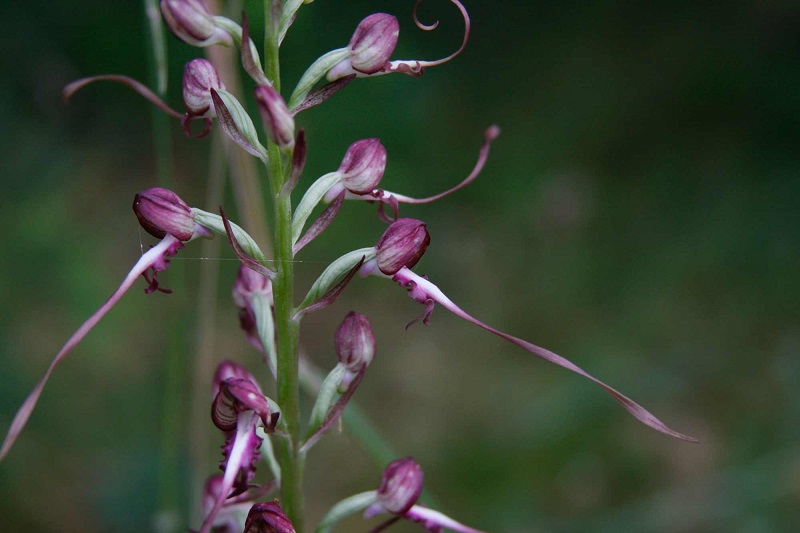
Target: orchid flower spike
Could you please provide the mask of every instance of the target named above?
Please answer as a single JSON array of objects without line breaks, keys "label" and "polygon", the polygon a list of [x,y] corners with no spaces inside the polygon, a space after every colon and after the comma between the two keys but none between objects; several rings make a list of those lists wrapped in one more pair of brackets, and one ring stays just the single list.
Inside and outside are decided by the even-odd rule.
[{"label": "orchid flower spike", "polygon": [[[347,48],[348,56],[333,67],[327,74],[327,80],[332,81],[354,73],[358,77],[364,77],[398,72],[417,77],[423,74],[425,68],[443,64],[453,59],[462,52],[468,41],[470,30],[470,21],[468,13],[459,0],[450,0],[459,10],[464,20],[465,26],[462,43],[458,50],[446,57],[436,60],[388,60],[396,46],[399,33],[399,25],[394,17],[381,13],[370,15],[359,24]],[[417,9],[422,0],[417,0],[413,12],[413,18],[417,27],[429,32],[438,26],[438,21],[430,25],[423,24],[417,17]]]},{"label": "orchid flower spike", "polygon": [[678,439],[695,442],[693,437],[674,431],[644,408],[623,394],[596,378],[568,360],[548,350],[498,330],[474,318],[459,307],[436,286],[425,277],[414,273],[411,269],[424,253],[430,241],[430,237],[423,222],[412,219],[398,219],[389,226],[375,247],[375,257],[363,265],[360,272],[362,276],[373,274],[390,278],[406,290],[412,299],[425,306],[425,311],[418,317],[409,323],[406,328],[421,320],[428,324],[436,302],[457,316],[506,340],[545,360],[583,376],[599,385],[639,421],[658,431]]},{"label": "orchid flower spike", "polygon": [[215,18],[204,0],[161,0],[160,6],[164,21],[172,33],[181,40],[192,46],[203,47],[219,44],[230,46],[232,42],[231,36],[216,24]]},{"label": "orchid flower spike", "polygon": [[81,341],[132,286],[141,275],[147,282],[146,294],[156,291],[170,292],[158,286],[158,273],[168,269],[170,259],[183,247],[184,243],[200,236],[204,237],[210,235],[205,228],[195,223],[191,210],[177,195],[165,189],[150,189],[137,195],[134,201],[134,210],[141,224],[146,231],[162,240],[141,256],[117,289],[95,313],[90,316],[67,341],[53,359],[43,376],[23,403],[14,418],[0,450],[0,462],[6,456],[28,421],[49,378],[55,368]]},{"label": "orchid flower spike", "polygon": [[225,433],[226,441],[223,447],[223,459],[219,465],[224,473],[217,500],[208,512],[201,528],[201,533],[208,533],[225,501],[230,497],[239,495],[247,491],[256,472],[256,463],[260,456],[259,451],[263,439],[255,432],[260,423],[266,433],[273,433],[279,417],[275,404],[264,396],[256,381],[246,369],[230,361],[223,361],[218,367],[214,377],[214,386],[215,396],[212,404],[211,417],[215,425]]}]

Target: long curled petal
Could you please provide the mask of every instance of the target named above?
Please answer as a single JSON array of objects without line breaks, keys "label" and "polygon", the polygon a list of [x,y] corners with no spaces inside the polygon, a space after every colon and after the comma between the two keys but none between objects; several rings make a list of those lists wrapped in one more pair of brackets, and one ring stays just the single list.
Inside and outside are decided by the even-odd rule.
[{"label": "long curled petal", "polygon": [[56,355],[43,376],[21,406],[14,418],[0,450],[0,462],[7,455],[19,435],[24,428],[53,370],[92,329],[121,298],[139,277],[159,262],[164,260],[164,257],[182,246],[179,240],[168,234],[155,246],[143,255],[130,271],[118,288],[98,310],[88,318],[68,340]]},{"label": "long curled petal", "polygon": [[63,90],[63,96],[66,102],[71,98],[73,94],[85,86],[98,81],[110,81],[123,84],[129,86],[151,103],[161,110],[174,118],[183,119],[185,115],[176,111],[171,108],[152,91],[148,87],[134,79],[123,75],[96,75],[98,76],[85,77],[70,83]]},{"label": "long curled petal", "polygon": [[395,274],[392,279],[404,287],[408,288],[412,297],[416,300],[425,303],[432,301],[438,303],[454,314],[508,341],[545,360],[583,376],[599,385],[607,392],[633,416],[642,423],[660,432],[679,439],[692,442],[698,442],[695,438],[673,430],[640,405],[618,391],[596,378],[568,360],[553,352],[524,340],[502,332],[476,319],[464,311],[453,302],[435,285],[407,268],[403,268]]}]

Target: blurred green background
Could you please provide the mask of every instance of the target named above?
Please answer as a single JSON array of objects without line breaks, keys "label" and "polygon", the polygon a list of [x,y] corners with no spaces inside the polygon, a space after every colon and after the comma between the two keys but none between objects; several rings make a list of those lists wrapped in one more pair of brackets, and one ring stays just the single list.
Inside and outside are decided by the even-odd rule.
[{"label": "blurred green background", "polygon": [[[401,456],[414,455],[439,509],[489,532],[790,532],[800,524],[800,275],[800,8],[795,1],[762,2],[466,2],[474,23],[470,43],[460,58],[417,79],[397,75],[356,81],[326,104],[297,117],[308,136],[309,158],[303,183],[336,168],[351,141],[380,136],[390,155],[383,187],[410,195],[432,195],[460,181],[472,168],[485,126],[497,122],[503,131],[479,180],[438,204],[402,208],[402,214],[427,221],[433,242],[418,267],[468,312],[505,331],[555,350],[637,400],[675,428],[701,438],[697,445],[671,440],[638,424],[600,389],[438,309],[429,327],[402,328],[421,311],[397,286],[374,279],[355,281],[336,305],[305,320],[302,343],[316,364],[334,365],[333,331],[350,308],[371,317],[380,351],[355,399]],[[142,2],[57,1],[14,3],[5,7],[0,101],[3,190],[0,207],[5,252],[0,260],[0,427],[4,432],[20,404],[64,341],[109,295],[152,238],[140,230],[129,206],[135,193],[158,183],[150,106],[126,87],[110,84],[87,87],[65,106],[59,91],[73,78],[115,72],[147,81],[147,44]],[[160,502],[176,500],[184,510],[198,493],[197,479],[215,472],[220,438],[209,422],[201,431],[189,421],[207,416],[209,395],[203,382],[191,394],[200,337],[213,348],[203,365],[230,357],[266,375],[240,332],[228,293],[238,264],[223,242],[215,249],[192,243],[161,278],[176,294],[144,296],[140,282],[54,374],[27,428],[0,469],[0,531],[152,531]],[[359,19],[379,9],[397,15],[403,28],[395,57],[430,59],[446,55],[458,45],[462,23],[446,0],[424,0],[419,13],[423,21],[442,20],[432,34],[413,28],[410,1],[318,1],[302,9],[283,46],[284,95],[316,56],[346,44]],[[308,515],[312,524],[339,498],[377,486],[381,469],[346,431],[323,440],[308,461]],[[298,256],[299,296],[329,261],[347,251],[375,243],[384,228],[369,205],[348,204],[330,230]],[[209,156],[214,140],[190,140],[172,123],[175,189],[189,204],[209,210]],[[179,108],[182,64],[202,53],[169,36],[170,103]],[[165,375],[170,364],[179,371],[183,395],[171,407],[178,434],[164,435]],[[203,295],[214,301],[215,325],[197,325]],[[255,29],[262,23],[258,1],[245,4]],[[366,531],[370,526],[354,518],[341,531]],[[217,269],[219,281],[201,286],[202,272]],[[237,216],[230,183],[221,201]],[[177,461],[176,468],[158,457],[165,444]],[[177,521],[182,529],[200,525],[196,517]],[[192,461],[188,441],[202,452]],[[408,523],[396,531],[420,531]]]}]

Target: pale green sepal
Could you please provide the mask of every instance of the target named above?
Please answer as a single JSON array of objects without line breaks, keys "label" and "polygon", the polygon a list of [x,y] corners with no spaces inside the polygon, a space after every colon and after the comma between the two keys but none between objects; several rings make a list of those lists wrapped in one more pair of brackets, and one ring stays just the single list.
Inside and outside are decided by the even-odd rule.
[{"label": "pale green sepal", "polygon": [[289,110],[292,111],[301,104],[316,83],[320,80],[325,77],[329,70],[341,61],[347,58],[350,51],[346,48],[341,48],[329,52],[318,58],[306,71],[298,83],[288,103]]},{"label": "pale green sepal", "polygon": [[297,310],[297,312],[314,303],[325,295],[338,283],[365,257],[365,263],[375,258],[376,253],[374,247],[369,247],[356,250],[348,253],[339,258],[329,265],[312,286],[304,300]]},{"label": "pale green sepal", "polygon": [[328,533],[338,522],[347,517],[365,509],[377,501],[377,491],[374,490],[357,494],[344,499],[335,504],[322,519],[316,530],[316,533]]},{"label": "pale green sepal", "polygon": [[341,395],[337,389],[346,371],[346,367],[338,363],[323,381],[318,394],[310,417],[306,439],[315,433],[325,419],[332,405],[338,400]]},{"label": "pale green sepal", "polygon": [[341,180],[341,174],[337,172],[333,172],[324,175],[315,181],[308,189],[295,210],[292,222],[292,246],[296,243],[300,237],[304,226],[313,209],[317,206],[331,187]]},{"label": "pale green sepal", "polygon": [[279,24],[278,43],[281,44],[289,28],[293,22],[297,12],[304,2],[303,0],[287,0],[284,4]]},{"label": "pale green sepal", "polygon": [[241,26],[232,20],[222,16],[213,16],[215,26],[226,32],[232,39],[237,48],[241,48],[242,40],[242,30]]},{"label": "pale green sepal", "polygon": [[277,351],[275,341],[275,328],[271,302],[268,297],[260,293],[253,293],[251,302],[252,308],[256,318],[256,325],[259,338],[265,350],[266,355],[269,368],[273,376],[276,377],[277,362]]},{"label": "pale green sepal", "polygon": [[[231,221],[231,226],[238,241],[243,250],[252,258],[263,265],[268,266],[268,263],[264,255],[252,237],[239,226]],[[195,218],[195,222],[224,237],[227,239],[227,234],[221,216],[216,214],[204,211],[196,208],[191,208]]]},{"label": "pale green sepal", "polygon": [[216,91],[226,108],[234,124],[235,128],[231,129],[231,126],[222,117],[219,109],[217,112],[219,123],[226,135],[248,152],[266,162],[268,158],[266,149],[259,141],[256,129],[252,120],[245,110],[235,97],[230,93],[221,89],[217,89]]},{"label": "pale green sepal", "polygon": [[258,436],[264,440],[260,448],[261,455],[267,463],[278,485],[280,485],[281,475],[281,469],[276,457],[275,456],[273,446],[269,435],[266,434],[261,426],[259,426],[256,431]]}]

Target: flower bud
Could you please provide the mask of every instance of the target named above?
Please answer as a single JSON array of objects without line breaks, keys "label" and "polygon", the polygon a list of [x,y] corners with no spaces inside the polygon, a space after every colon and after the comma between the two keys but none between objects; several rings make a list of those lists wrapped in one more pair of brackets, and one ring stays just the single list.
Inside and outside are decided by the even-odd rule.
[{"label": "flower bud", "polygon": [[204,46],[214,36],[216,28],[213,16],[204,0],[162,0],[160,5],[164,21],[172,33],[188,44],[196,46]]},{"label": "flower bud", "polygon": [[371,363],[375,353],[376,345],[375,337],[369,321],[366,316],[350,311],[345,318],[335,333],[335,346],[339,362],[351,372],[357,372]]},{"label": "flower bud", "polygon": [[272,425],[272,417],[268,401],[261,393],[257,385],[247,379],[229,378],[221,383],[219,390],[212,404],[211,418],[215,425],[222,431],[233,431],[237,426],[238,414],[247,411],[253,411],[263,420],[267,432]]},{"label": "flower bud", "polygon": [[426,229],[426,223],[414,219],[402,218],[394,221],[386,230],[376,245],[376,253],[377,265],[381,272],[387,275],[393,275],[404,267],[411,268],[416,264],[425,252],[430,241],[430,236]]},{"label": "flower bud", "polygon": [[356,194],[367,194],[377,187],[383,176],[386,164],[386,150],[377,138],[355,141],[348,149],[338,171],[342,175],[341,182],[346,189]]},{"label": "flower bud", "polygon": [[348,46],[350,53],[350,65],[356,71],[368,74],[372,74],[381,70],[388,61],[398,42],[399,30],[399,23],[394,16],[383,13],[375,13],[367,17],[360,22],[353,35]]},{"label": "flower bud", "polygon": [[190,207],[172,191],[161,188],[151,188],[137,194],[134,200],[133,209],[142,227],[149,233],[158,238],[162,238],[169,234],[184,242],[189,241],[195,233],[195,217]]},{"label": "flower bud", "polygon": [[378,500],[388,512],[398,514],[404,514],[415,504],[421,493],[423,485],[423,472],[421,468],[410,456],[406,458],[395,460],[388,465],[384,471],[377,493]]},{"label": "flower bud", "polygon": [[290,520],[284,513],[277,502],[268,502],[253,505],[247,517],[245,524],[244,533],[295,533],[295,530]]},{"label": "flower bud", "polygon": [[218,364],[212,382],[212,398],[217,396],[223,383],[227,380],[232,379],[242,379],[250,381],[258,388],[258,392],[262,393],[255,378],[249,371],[242,366],[230,360],[224,360]]},{"label": "flower bud", "polygon": [[193,60],[186,64],[184,71],[183,82],[183,99],[189,115],[196,116],[205,115],[208,111],[212,109],[212,98],[210,89],[225,89],[213,64],[203,58]]},{"label": "flower bud", "polygon": [[272,288],[270,279],[264,275],[260,274],[241,264],[238,271],[237,277],[234,283],[232,291],[232,295],[235,306],[240,309],[244,309],[250,306],[250,302],[254,294],[262,294],[272,301]]},{"label": "flower bud", "polygon": [[283,150],[287,151],[292,149],[295,141],[294,136],[294,131],[295,125],[293,117],[289,111],[285,102],[278,92],[271,85],[258,85],[255,90],[255,96],[261,118],[266,132],[270,139],[278,145]]}]

